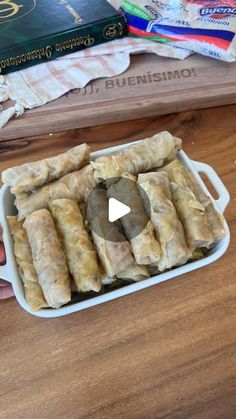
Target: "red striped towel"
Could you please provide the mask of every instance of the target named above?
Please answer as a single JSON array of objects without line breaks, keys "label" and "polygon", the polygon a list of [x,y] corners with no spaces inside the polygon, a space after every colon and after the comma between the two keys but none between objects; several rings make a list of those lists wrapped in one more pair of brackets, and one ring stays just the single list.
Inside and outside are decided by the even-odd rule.
[{"label": "red striped towel", "polygon": [[172,58],[183,59],[190,55],[189,51],[159,43],[155,43],[149,40],[127,37],[122,39],[113,41],[62,57],[56,60],[45,63],[20,71],[12,73],[4,77],[0,75],[0,103],[10,99],[14,101],[15,105],[3,110],[0,114],[0,129],[7,123],[12,116],[18,116],[23,114],[25,110],[40,106],[54,100],[73,89],[78,88],[82,88],[92,80],[102,77],[111,77],[122,73],[130,66],[130,54],[145,53],[154,53],[158,55]]}]

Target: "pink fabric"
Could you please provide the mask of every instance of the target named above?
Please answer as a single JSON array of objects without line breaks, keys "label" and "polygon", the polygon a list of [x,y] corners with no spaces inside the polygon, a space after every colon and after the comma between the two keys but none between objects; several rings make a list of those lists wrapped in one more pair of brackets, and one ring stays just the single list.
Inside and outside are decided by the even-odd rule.
[{"label": "pink fabric", "polygon": [[192,53],[183,49],[170,47],[165,44],[157,43],[147,40],[128,37],[116,40],[64,56],[52,61],[44,63],[19,71],[14,72],[5,76],[5,85],[2,85],[2,90],[6,89],[9,98],[21,105],[26,109],[30,109],[41,106],[58,98],[73,89],[82,88],[88,84],[91,80],[95,80],[102,77],[112,77],[122,73],[130,66],[130,55],[147,52],[166,57],[173,58],[184,59]]},{"label": "pink fabric", "polygon": [[[12,297],[14,294],[12,287],[9,283],[1,279],[0,280],[0,300],[2,299],[6,299]],[[2,241],[2,230],[0,226],[0,265],[3,265],[5,262],[5,254],[4,247]]]}]

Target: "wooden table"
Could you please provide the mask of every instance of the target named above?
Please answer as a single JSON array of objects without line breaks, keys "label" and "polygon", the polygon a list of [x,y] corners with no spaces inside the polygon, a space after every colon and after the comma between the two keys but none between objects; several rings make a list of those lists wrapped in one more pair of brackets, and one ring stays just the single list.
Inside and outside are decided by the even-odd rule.
[{"label": "wooden table", "polygon": [[0,360],[0,417],[6,419],[55,419],[59,418],[74,419],[158,419],[162,418],[181,419],[217,419],[236,418],[236,268],[235,255],[236,249],[235,232],[236,168],[236,105],[147,119],[61,133],[50,136],[25,138],[0,142],[0,154],[1,169],[30,160],[55,154],[84,141],[88,142],[94,150],[148,136],[165,129],[184,139],[184,148],[191,158],[206,162],[213,166],[221,177],[231,194],[231,203],[226,212],[226,217],[232,229],[231,245],[224,257],[212,265],[134,294],[79,313],[62,318],[47,320],[32,317],[23,311],[14,299],[0,302]]}]

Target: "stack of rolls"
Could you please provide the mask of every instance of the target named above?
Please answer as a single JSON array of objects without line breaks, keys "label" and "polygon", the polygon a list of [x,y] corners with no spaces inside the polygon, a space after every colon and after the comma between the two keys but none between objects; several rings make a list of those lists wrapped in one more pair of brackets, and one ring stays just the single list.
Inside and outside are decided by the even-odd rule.
[{"label": "stack of rolls", "polygon": [[[162,132],[118,152],[90,161],[89,147],[84,143],[58,156],[8,169],[2,173],[2,181],[8,185],[15,196],[15,204],[18,212],[17,216],[8,217],[8,223],[14,243],[14,251],[18,268],[24,287],[26,300],[33,311],[49,307],[58,308],[71,302],[72,291],[87,296],[89,292],[95,294],[105,292],[110,284],[120,284],[144,280],[153,275],[183,264],[197,257],[203,257],[202,249],[209,249],[225,236],[223,218],[215,209],[210,198],[205,195],[192,175],[177,158],[182,145],[181,140],[166,132]],[[111,224],[107,218],[109,197],[116,193],[124,194],[123,181],[126,177],[131,180],[130,200],[129,204],[134,212],[137,225],[145,219],[145,228],[136,236],[132,235],[134,227],[128,216]],[[88,199],[89,194],[99,182],[102,186],[94,190],[96,195],[92,201]],[[143,190],[149,200],[149,206],[144,198]],[[109,178],[117,178],[116,182],[109,183]],[[109,237],[118,238],[110,242]]]}]

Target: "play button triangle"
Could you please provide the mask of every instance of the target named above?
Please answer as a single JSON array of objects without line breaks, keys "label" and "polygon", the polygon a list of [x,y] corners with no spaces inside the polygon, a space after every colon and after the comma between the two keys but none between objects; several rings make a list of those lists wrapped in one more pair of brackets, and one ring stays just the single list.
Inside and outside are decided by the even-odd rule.
[{"label": "play button triangle", "polygon": [[130,207],[124,204],[118,200],[114,198],[109,198],[109,214],[108,212],[110,222],[114,222],[124,216],[131,212],[131,211]]}]

